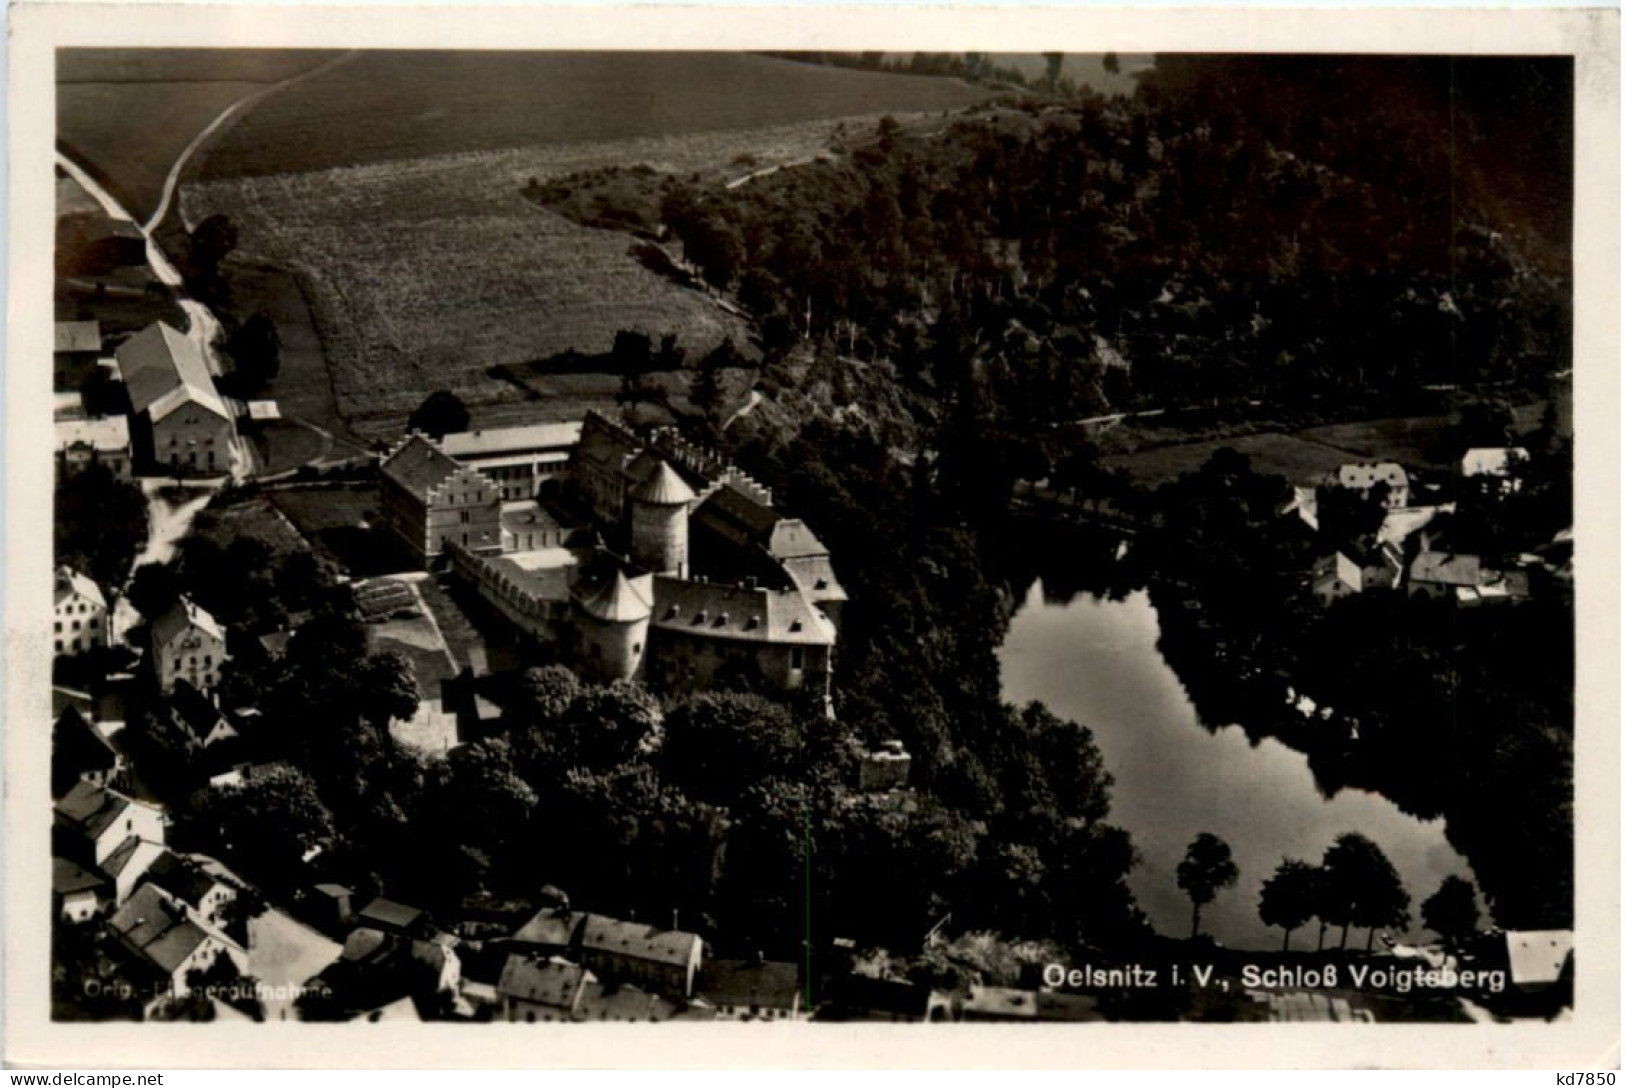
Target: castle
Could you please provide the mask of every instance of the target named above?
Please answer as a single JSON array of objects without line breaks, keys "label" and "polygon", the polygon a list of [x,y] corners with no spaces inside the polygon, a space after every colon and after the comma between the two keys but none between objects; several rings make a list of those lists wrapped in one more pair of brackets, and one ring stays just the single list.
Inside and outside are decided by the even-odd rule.
[{"label": "castle", "polygon": [[587,414],[568,472],[551,476],[564,483],[557,503],[524,499],[446,451],[459,446],[453,435],[439,444],[415,433],[396,446],[383,461],[381,510],[388,529],[426,566],[444,564],[500,613],[583,675],[598,682],[638,678],[661,690],[687,693],[730,682],[778,692],[808,690],[827,695],[844,591],[835,576],[828,551],[802,521],[782,517],[773,509],[771,491],[715,455],[663,430],[646,441],[600,414]]}]

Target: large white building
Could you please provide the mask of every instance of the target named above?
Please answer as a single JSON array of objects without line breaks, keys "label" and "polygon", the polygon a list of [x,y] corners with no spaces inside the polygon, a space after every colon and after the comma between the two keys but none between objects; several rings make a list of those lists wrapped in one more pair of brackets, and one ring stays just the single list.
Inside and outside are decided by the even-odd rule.
[{"label": "large white building", "polygon": [[108,611],[104,595],[95,582],[88,577],[65,566],[57,568],[55,580],[53,623],[53,653],[58,656],[70,656],[108,645]]}]

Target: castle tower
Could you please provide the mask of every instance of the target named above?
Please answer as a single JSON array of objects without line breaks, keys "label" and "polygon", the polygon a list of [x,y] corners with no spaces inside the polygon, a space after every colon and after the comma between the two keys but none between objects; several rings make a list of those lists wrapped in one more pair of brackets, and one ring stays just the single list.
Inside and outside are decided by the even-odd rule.
[{"label": "castle tower", "polygon": [[597,682],[634,679],[641,674],[652,607],[652,575],[629,579],[618,568],[610,576],[593,586],[584,585],[574,598],[578,641],[578,665],[584,675]]},{"label": "castle tower", "polygon": [[666,461],[660,460],[646,479],[631,491],[631,555],[634,561],[650,571],[687,578],[688,568],[688,510],[696,494]]}]

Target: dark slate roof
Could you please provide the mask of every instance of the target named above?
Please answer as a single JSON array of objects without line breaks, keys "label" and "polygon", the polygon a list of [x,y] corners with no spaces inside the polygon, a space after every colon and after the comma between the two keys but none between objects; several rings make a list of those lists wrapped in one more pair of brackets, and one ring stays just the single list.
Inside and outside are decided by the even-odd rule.
[{"label": "dark slate roof", "polygon": [[581,913],[546,905],[534,915],[513,935],[513,942],[545,947],[564,949],[573,944],[577,931],[587,916]]},{"label": "dark slate roof", "polygon": [[576,1021],[641,1022],[670,1020],[677,1014],[678,1006],[669,1000],[631,985],[607,985],[591,979],[582,988],[574,1011]]},{"label": "dark slate roof", "polygon": [[778,516],[772,509],[746,494],[730,481],[715,490],[695,512],[697,518],[733,528],[753,540],[767,538],[779,522]]},{"label": "dark slate roof", "polygon": [[651,616],[650,583],[647,578],[628,579],[622,571],[617,569],[596,584],[586,583],[580,585],[577,600],[584,611],[595,618],[608,622],[633,622],[647,619]]},{"label": "dark slate roof", "polygon": [[565,1010],[573,1010],[586,973],[582,967],[559,960],[539,961],[515,952],[508,957],[496,986],[499,995],[516,1000],[552,1006]]},{"label": "dark slate roof", "polygon": [[94,320],[84,321],[56,322],[54,330],[54,351],[61,353],[83,353],[100,352],[102,347],[102,337],[99,322]]},{"label": "dark slate roof", "polygon": [[656,627],[692,637],[743,640],[774,644],[832,645],[836,639],[832,624],[798,589],[786,591],[752,588],[658,576],[654,580],[654,605],[651,622]]},{"label": "dark slate roof", "polygon": [[112,770],[118,763],[117,749],[71,704],[58,717],[52,743],[52,756],[78,773]]},{"label": "dark slate roof", "polygon": [[745,960],[710,960],[705,963],[696,976],[695,993],[717,1006],[751,1007],[788,1009],[795,1006],[800,990],[797,965],[788,962]]},{"label": "dark slate roof", "polygon": [[52,891],[60,895],[67,895],[79,891],[103,888],[107,883],[105,878],[66,859],[54,857],[52,864]]},{"label": "dark slate roof", "polygon": [[207,894],[214,888],[218,881],[195,864],[169,851],[165,851],[150,866],[146,875],[147,881],[157,885],[178,900],[196,908]]},{"label": "dark slate roof", "polygon": [[142,957],[168,974],[172,974],[207,937],[206,931],[189,919],[184,908],[165,892],[151,883],[142,885],[108,922],[109,928]]},{"label": "dark slate roof", "polygon": [[152,623],[151,636],[153,644],[160,648],[167,648],[180,633],[189,628],[195,627],[209,634],[217,640],[224,641],[225,636],[223,630],[212,615],[186,597],[182,597]]},{"label": "dark slate roof", "polygon": [[583,420],[578,457],[598,464],[620,468],[622,463],[641,449],[641,444],[634,434],[617,423],[595,411],[589,411]]},{"label": "dark slate roof", "polygon": [[177,682],[169,698],[169,704],[174,720],[188,731],[201,743],[220,724],[227,721],[224,714],[209,699],[184,680]]},{"label": "dark slate roof", "polygon": [[680,966],[688,963],[700,939],[697,935],[677,930],[664,930],[643,924],[589,914],[583,926],[580,941],[582,948],[654,962]]},{"label": "dark slate roof", "polygon": [[402,930],[409,929],[425,917],[425,913],[421,909],[398,903],[380,896],[367,904],[359,913],[359,918],[363,921],[373,922],[385,928]]},{"label": "dark slate roof", "polygon": [[420,500],[426,500],[429,491],[443,482],[462,466],[421,435],[412,434],[381,464],[381,474]]},{"label": "dark slate roof", "polygon": [[122,794],[81,780],[55,805],[55,812],[81,830],[87,837],[94,838],[116,821],[133,802]]}]

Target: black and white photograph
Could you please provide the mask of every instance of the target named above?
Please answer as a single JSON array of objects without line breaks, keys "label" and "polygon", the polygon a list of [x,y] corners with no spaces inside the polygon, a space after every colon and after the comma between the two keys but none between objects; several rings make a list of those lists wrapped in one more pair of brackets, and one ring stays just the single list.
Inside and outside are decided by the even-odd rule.
[{"label": "black and white photograph", "polygon": [[1575,982],[1619,970],[1577,939],[1577,734],[1618,724],[1577,715],[1577,603],[1613,592],[1617,554],[1588,552],[1576,475],[1576,435],[1577,370],[1618,361],[1576,353],[1577,57],[1563,52],[1084,50],[1073,32],[1059,51],[457,47],[70,46],[53,49],[51,189],[51,404],[49,665],[9,680],[35,685],[38,803],[49,841],[23,855],[50,978],[28,979],[54,1025],[453,1022],[476,1052],[486,1025],[530,1025],[537,1046],[593,1023],[652,1023],[779,1022],[805,1046],[845,1024],[1052,1025],[1053,1041],[1100,1024],[1456,1025],[1467,1031],[1557,1030],[1583,1013]]}]

